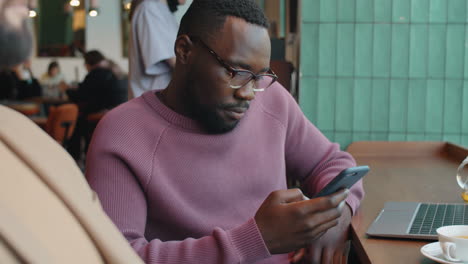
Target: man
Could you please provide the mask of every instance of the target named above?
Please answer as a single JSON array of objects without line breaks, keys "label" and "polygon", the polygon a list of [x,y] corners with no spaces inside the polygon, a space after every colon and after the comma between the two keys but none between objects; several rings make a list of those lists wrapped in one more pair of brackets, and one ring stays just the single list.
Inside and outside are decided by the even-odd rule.
[{"label": "man", "polygon": [[109,67],[105,58],[98,50],[92,50],[84,54],[85,66],[88,72],[83,82],[79,84],[78,89],[70,89],[66,91],[70,100],[79,104],[81,114],[86,115],[110,109],[127,100],[125,88],[119,84],[117,78]]},{"label": "man", "polygon": [[138,97],[143,93],[150,90],[158,90],[165,89],[170,82],[173,69],[176,61],[173,47],[176,39],[178,27],[178,23],[172,13],[177,9],[177,5],[185,4],[185,0],[133,0],[130,14],[131,24],[131,31],[130,29],[131,40],[129,44],[129,77],[130,83],[129,98]]},{"label": "man", "polygon": [[[75,163],[59,144],[22,114],[0,105],[0,173],[2,180],[0,187],[0,264],[19,263],[88,263],[92,264],[113,263],[141,263],[141,261],[103,211],[96,196],[89,187]],[[0,69],[10,68],[20,64],[30,55],[32,45],[30,33],[27,28],[28,10],[26,0],[0,0]]]},{"label": "man", "polygon": [[363,195],[362,184],[326,197],[308,200],[298,189],[287,190],[286,175],[301,181],[308,195],[316,193],[335,177],[341,170],[356,165],[351,156],[339,150],[339,145],[331,143],[307,120],[292,97],[275,81],[276,77],[270,68],[270,42],[267,30],[268,24],[262,11],[250,0],[195,0],[183,18],[175,45],[177,61],[173,79],[166,90],[155,92],[148,92],[110,112],[99,124],[91,144],[88,158],[87,179],[102,201],[105,210],[140,256],[148,263],[287,263],[300,260],[300,253],[289,259],[287,254],[307,247],[306,261],[314,263],[341,263],[352,211],[356,210]]},{"label": "man", "polygon": [[[70,100],[79,105],[79,117],[72,137],[70,143],[70,152],[75,159],[79,160],[81,156],[81,137],[88,138],[92,128],[88,126],[87,118],[89,114],[96,113],[111,109],[127,100],[127,90],[112,72],[105,57],[98,50],[92,50],[84,54],[85,66],[88,72],[83,82],[79,84],[78,89],[68,89],[66,92]],[[87,146],[90,140],[86,140]]]}]

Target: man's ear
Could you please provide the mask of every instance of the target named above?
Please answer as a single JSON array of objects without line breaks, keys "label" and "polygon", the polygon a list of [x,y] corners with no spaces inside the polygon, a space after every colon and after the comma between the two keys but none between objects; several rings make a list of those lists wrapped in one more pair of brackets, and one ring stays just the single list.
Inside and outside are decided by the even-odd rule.
[{"label": "man's ear", "polygon": [[192,54],[194,46],[194,44],[188,35],[183,34],[179,36],[178,36],[175,43],[175,52],[177,60],[177,62],[182,64],[186,64],[190,61],[190,57]]}]

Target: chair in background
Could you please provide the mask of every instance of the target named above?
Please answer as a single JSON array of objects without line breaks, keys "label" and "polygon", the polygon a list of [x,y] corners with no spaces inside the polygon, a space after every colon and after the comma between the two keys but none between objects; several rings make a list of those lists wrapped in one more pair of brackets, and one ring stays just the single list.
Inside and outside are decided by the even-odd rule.
[{"label": "chair in background", "polygon": [[59,106],[51,106],[49,109],[49,114],[45,128],[45,131],[53,138],[65,148],[68,148],[68,143],[72,135],[75,128],[78,116],[78,106],[75,104],[64,104]]},{"label": "chair in background", "polygon": [[271,68],[275,73],[278,77],[278,82],[282,84],[290,93],[293,93],[292,73],[294,72],[294,66],[290,62],[282,60],[271,60],[270,64]]}]

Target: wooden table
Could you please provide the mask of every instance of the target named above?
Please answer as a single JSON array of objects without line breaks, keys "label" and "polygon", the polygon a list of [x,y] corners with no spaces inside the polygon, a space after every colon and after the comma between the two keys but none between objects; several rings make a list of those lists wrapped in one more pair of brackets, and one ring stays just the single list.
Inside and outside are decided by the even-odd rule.
[{"label": "wooden table", "polygon": [[26,99],[24,100],[26,101],[33,102],[39,104],[54,105],[54,106],[68,103],[71,102],[67,99],[63,98],[50,97],[44,96],[40,96],[38,97],[34,97]]},{"label": "wooden table", "polygon": [[440,142],[357,142],[350,145],[347,150],[353,155],[359,165],[369,165],[371,169],[370,173],[364,177],[364,186],[366,195],[357,214],[353,217],[351,235],[354,250],[360,263],[375,263],[379,264],[402,263],[408,264],[417,263],[436,263],[423,256],[419,251],[422,246],[432,241],[376,238],[369,237],[365,234],[370,225],[381,210],[387,201],[414,201],[437,202],[463,202],[460,189],[456,182],[456,171],[459,164],[468,154],[468,150],[464,148],[448,143]]}]

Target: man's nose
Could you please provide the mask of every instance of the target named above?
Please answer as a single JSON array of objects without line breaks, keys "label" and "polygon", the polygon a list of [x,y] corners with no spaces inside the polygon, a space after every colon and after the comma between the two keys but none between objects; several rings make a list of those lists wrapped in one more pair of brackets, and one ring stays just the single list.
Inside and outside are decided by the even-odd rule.
[{"label": "man's nose", "polygon": [[254,89],[255,84],[255,80],[251,80],[246,84],[245,85],[238,89],[236,89],[235,96],[239,99],[250,101],[254,99],[255,97],[255,93]]}]

